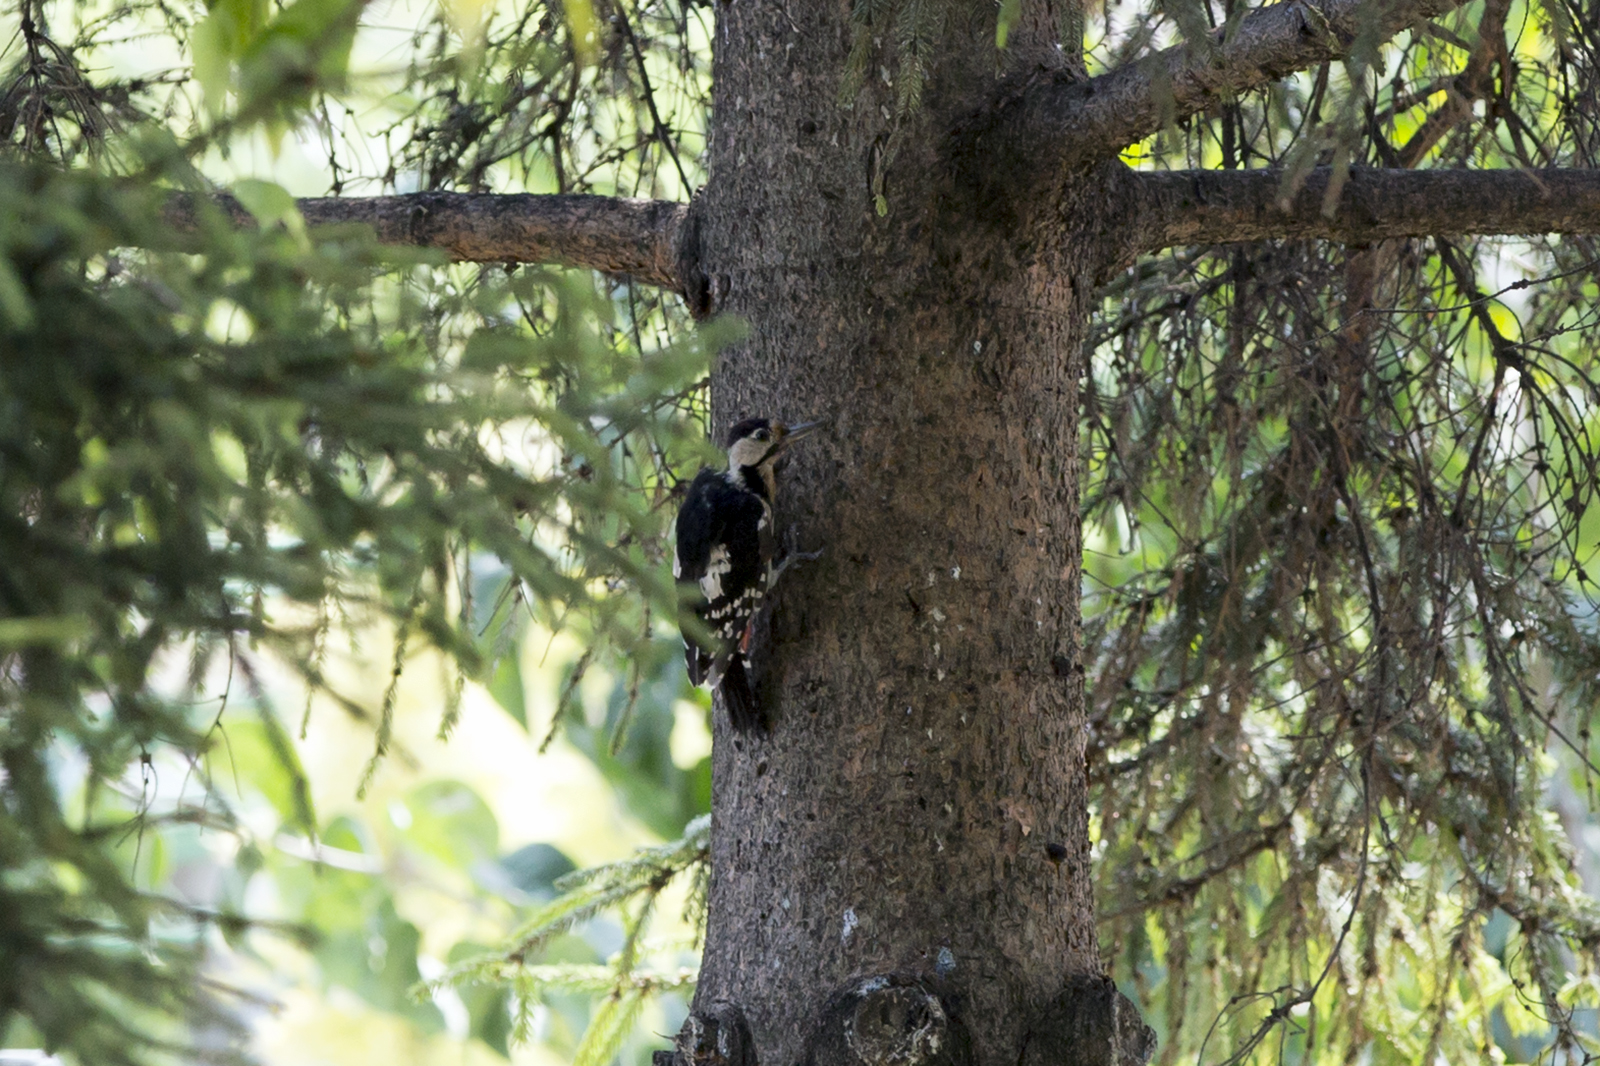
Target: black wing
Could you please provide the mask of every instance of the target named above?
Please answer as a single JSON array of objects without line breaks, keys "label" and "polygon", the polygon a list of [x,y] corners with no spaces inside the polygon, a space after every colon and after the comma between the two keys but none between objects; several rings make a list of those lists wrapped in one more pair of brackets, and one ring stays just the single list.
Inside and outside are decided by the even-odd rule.
[{"label": "black wing", "polygon": [[675,530],[676,563],[674,573],[680,584],[698,584],[706,572],[712,547],[721,537],[724,516],[720,514],[714,500],[717,484],[724,479],[712,470],[703,468],[692,482],[676,519]]},{"label": "black wing", "polygon": [[[676,521],[676,576],[697,616],[728,645],[735,644],[765,589],[766,563],[763,552],[765,506],[759,497],[732,484],[726,476],[708,469],[700,471],[691,486]],[[692,683],[699,684],[706,682],[718,652],[728,653],[729,648],[701,648],[685,634],[686,660]],[[702,586],[716,561],[715,588],[708,590]]]}]

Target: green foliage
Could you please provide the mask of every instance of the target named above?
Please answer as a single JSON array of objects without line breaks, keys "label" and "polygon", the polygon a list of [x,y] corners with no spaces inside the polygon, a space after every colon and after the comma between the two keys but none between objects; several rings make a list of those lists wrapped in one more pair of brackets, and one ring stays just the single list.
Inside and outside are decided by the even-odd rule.
[{"label": "green foliage", "polygon": [[[709,869],[710,815],[705,813],[689,823],[680,839],[659,846],[642,848],[627,860],[567,874],[554,884],[560,894],[534,911],[504,949],[460,961],[429,986],[510,985],[518,998],[513,1040],[527,1039],[531,1005],[543,997],[562,993],[601,997],[573,1057],[575,1066],[603,1066],[612,1061],[647,997],[693,985],[694,971],[682,968],[669,973],[639,967],[648,929],[663,891],[683,876],[691,881],[685,918],[698,930],[703,930]],[[615,956],[604,966],[535,962],[543,948],[556,936],[611,910],[623,914],[624,941]]]},{"label": "green foliage", "polygon": [[688,771],[680,770],[672,760],[671,733],[676,724],[673,714],[661,712],[679,699],[701,699],[689,685],[682,664],[681,644],[668,638],[653,646],[651,656],[635,655],[607,698],[605,719],[593,727],[584,722],[574,722],[568,726],[567,739],[594,762],[623,802],[655,834],[667,840],[679,836],[693,819],[710,810],[711,770],[709,754]]},{"label": "green foliage", "polygon": [[[1292,243],[1190,249],[1141,264],[1108,288],[1086,386],[1086,603],[1097,868],[1105,943],[1121,979],[1162,1033],[1161,1061],[1461,1061],[1563,1048],[1579,1058],[1595,1053],[1600,912],[1572,847],[1591,815],[1597,755],[1590,730],[1600,688],[1600,599],[1593,578],[1600,539],[1600,382],[1595,369],[1595,248],[1585,239],[1469,244],[1434,239],[1350,250]],[[1593,65],[1592,43],[1555,48],[1544,10],[1494,3],[1469,9],[1450,36],[1416,37],[1240,100],[1146,145],[1144,166],[1283,166],[1292,184],[1313,164],[1590,165],[1590,105],[1557,87]],[[1484,122],[1429,121],[1434,110],[1459,106],[1434,87],[1498,94]]]},{"label": "green foliage", "polygon": [[359,0],[299,0],[273,11],[260,0],[215,0],[190,35],[195,74],[213,116],[222,116],[230,93],[234,96],[239,114],[250,119],[271,116],[283,124],[308,103],[310,88],[338,89],[346,71],[362,4]]},{"label": "green foliage", "polygon": [[[694,401],[715,334],[684,334],[647,352],[629,308],[586,278],[559,272],[444,269],[433,258],[381,250],[357,232],[306,232],[284,190],[267,181],[240,182],[234,190],[265,228],[241,232],[199,198],[189,226],[164,220],[174,187],[205,192],[188,159],[259,127],[276,137],[345,80],[360,5],[320,0],[270,7],[222,0],[188,34],[212,126],[186,146],[146,119],[163,86],[94,85],[32,4],[22,9],[21,51],[0,104],[0,130],[23,153],[0,160],[0,483],[5,568],[0,593],[0,1040],[42,1044],[86,1064],[238,1060],[244,1034],[206,970],[224,941],[248,952],[262,934],[311,944],[323,978],[426,1030],[442,1028],[440,1011],[409,996],[419,979],[419,928],[398,911],[361,823],[319,822],[293,739],[271,706],[286,670],[311,694],[370,724],[377,739],[365,783],[394,743],[394,714],[407,666],[431,648],[452,664],[438,692],[442,731],[454,722],[465,679],[495,680],[527,623],[579,632],[597,651],[661,663],[651,611],[671,618],[677,603],[660,558],[673,471],[701,455]],[[503,883],[494,819],[464,787],[436,784],[412,796],[407,851],[430,868]],[[190,828],[232,841],[236,867],[204,907],[165,889],[172,856],[201,846]],[[391,632],[392,681],[381,696],[340,686],[328,655],[338,636]],[[247,828],[227,793],[241,789],[240,771],[280,825],[274,842]],[[243,890],[257,874],[270,875],[287,924],[246,916]],[[510,1024],[505,998],[473,1001],[475,1030],[504,1049]],[[595,1030],[608,1048],[639,1005],[637,990]]]},{"label": "green foliage", "polygon": [[[352,176],[393,183],[403,173],[425,189],[587,191],[687,200],[703,178],[701,163],[710,86],[711,15],[708,5],[569,1],[515,6],[486,4],[487,20],[464,41],[442,24],[421,35],[390,105],[401,112],[384,134],[394,140],[394,163],[387,174],[352,175],[343,152],[333,158],[335,192]],[[643,329],[680,328],[682,311],[644,290],[626,293]],[[349,146],[352,159],[360,157],[360,143],[371,131],[359,116],[348,113],[329,122],[330,155],[334,144]]]},{"label": "green foliage", "polygon": [[[260,860],[285,914],[316,935],[311,948],[322,988],[356,994],[366,1006],[406,1020],[416,1034],[437,1033],[445,1027],[440,996],[424,991],[422,931],[406,914],[440,914],[440,903],[464,900],[495,925],[555,894],[554,882],[573,870],[571,860],[547,844],[531,845],[509,855],[499,855],[499,826],[480,796],[464,783],[435,779],[388,803],[388,818],[373,820],[345,815],[326,824],[317,842],[279,835],[274,849]],[[593,928],[581,936],[555,930],[527,955],[529,979],[537,981],[546,970],[590,975],[590,981],[561,980],[523,1003],[513,999],[517,982],[475,979],[451,981],[429,969],[427,984],[455,996],[465,1012],[465,1033],[505,1055],[513,1042],[531,1037],[531,1008],[540,1002],[553,1008],[574,1047],[591,1019],[588,1001],[596,973],[614,979],[614,968],[601,964],[612,931]],[[459,939],[450,947],[447,972],[474,971],[491,951],[481,941]],[[615,979],[593,994],[609,993]]]},{"label": "green foliage", "polygon": [[[660,538],[660,515],[630,492],[613,457],[620,441],[647,438],[662,459],[693,431],[649,399],[698,376],[705,357],[694,342],[641,361],[576,347],[584,290],[556,276],[529,273],[462,293],[467,306],[556,310],[547,332],[491,322],[459,349],[445,343],[405,277],[410,268],[349,234],[298,240],[285,231],[244,234],[202,216],[201,255],[161,231],[151,196],[93,178],[12,167],[0,171],[0,240],[16,286],[0,373],[0,486],[11,521],[0,525],[6,568],[4,722],[6,880],[0,900],[10,930],[0,1006],[90,1062],[130,1062],[168,1037],[90,1005],[101,995],[133,995],[151,1007],[188,999],[203,928],[238,917],[200,914],[187,937],[152,929],[172,903],[141,891],[103,843],[159,819],[197,818],[229,828],[227,814],[139,794],[134,809],[103,822],[98,796],[179,757],[205,787],[229,694],[240,685],[258,703],[264,661],[287,666],[356,716],[371,713],[361,697],[333,686],[316,655],[330,628],[382,616],[396,629],[395,676],[417,644],[449,653],[464,677],[484,674],[492,658],[471,626],[470,566],[482,554],[505,566],[513,596],[543,617],[584,616],[593,632],[626,646],[640,636],[602,589],[621,580],[673,602],[643,541]],[[316,820],[286,732],[264,711],[228,737],[235,757],[255,745],[285,771],[267,792],[285,818],[313,832]],[[542,470],[509,460],[503,441],[533,420],[562,455]],[[495,846],[455,818],[423,843],[453,863]],[[69,812],[51,767],[65,757],[83,762],[85,816]],[[361,978],[385,984],[395,1005],[418,976],[413,967]],[[233,678],[219,702],[204,697],[217,660]],[[389,744],[392,690],[375,721],[379,756]],[[75,939],[56,944],[63,920],[77,910]],[[149,248],[133,263],[111,257],[120,246]],[[420,828],[440,797],[421,797]]]}]

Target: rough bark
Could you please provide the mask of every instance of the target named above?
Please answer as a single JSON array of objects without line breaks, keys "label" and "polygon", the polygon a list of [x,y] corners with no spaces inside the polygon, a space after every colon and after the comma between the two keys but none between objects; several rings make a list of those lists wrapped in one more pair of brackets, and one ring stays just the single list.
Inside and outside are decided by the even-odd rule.
[{"label": "rough bark", "polygon": [[[1318,167],[1286,198],[1281,170],[1141,172],[1128,177],[1137,186],[1137,212],[1129,216],[1129,242],[1119,258],[1172,246],[1296,238],[1361,244],[1388,238],[1460,234],[1600,233],[1600,171],[1570,169],[1466,171],[1351,170],[1330,212],[1323,210],[1333,171]],[[428,193],[385,197],[303,199],[296,202],[308,225],[366,224],[384,243],[440,248],[456,262],[556,262],[627,276],[693,297],[695,283],[707,284],[685,242],[693,240],[689,204],[600,197]],[[184,197],[169,203],[168,219],[180,229],[194,226],[194,206]],[[255,224],[247,211],[232,197],[218,197],[214,202],[241,226]],[[702,309],[709,310],[709,293],[701,293]]]},{"label": "rough bark", "polygon": [[1311,170],[1302,186],[1284,201],[1284,176],[1279,170],[1189,171],[1138,174],[1147,221],[1140,229],[1141,252],[1176,245],[1221,243],[1278,238],[1322,239],[1357,244],[1398,237],[1460,234],[1511,235],[1542,233],[1592,233],[1600,231],[1600,171],[1573,170],[1498,171],[1352,169],[1329,211],[1323,210],[1333,173],[1328,167]]},{"label": "rough bark", "polygon": [[834,419],[828,437],[801,448],[784,475],[780,520],[798,524],[801,545],[825,554],[784,579],[755,668],[759,695],[775,723],[769,735],[740,739],[717,716],[710,918],[696,1016],[738,1009],[762,1064],[937,1061],[1013,1064],[1048,1016],[1087,1017],[1116,999],[1071,994],[1101,972],[1089,880],[1082,673],[1078,642],[1079,571],[1077,377],[1093,282],[1120,244],[1101,227],[1131,208],[1120,166],[1054,190],[1061,212],[1037,213],[973,197],[935,134],[992,96],[997,74],[988,9],[949,24],[917,126],[896,135],[885,118],[893,89],[869,86],[848,110],[837,103],[850,37],[844,5],[729,4],[718,9],[710,181],[697,203],[698,261],[717,309],[749,320],[751,340],[724,354],[712,377],[715,429],[747,415]]},{"label": "rough bark", "polygon": [[[297,200],[297,205],[308,227],[355,223],[370,226],[380,243],[441,248],[455,261],[500,263],[555,262],[626,276],[681,292],[678,245],[689,205],[674,202],[578,195],[426,193],[364,198],[329,197]],[[177,229],[189,229],[196,224],[195,203],[187,196],[170,199],[166,217]],[[253,217],[235,198],[223,195],[211,201],[238,225],[253,225]]]}]

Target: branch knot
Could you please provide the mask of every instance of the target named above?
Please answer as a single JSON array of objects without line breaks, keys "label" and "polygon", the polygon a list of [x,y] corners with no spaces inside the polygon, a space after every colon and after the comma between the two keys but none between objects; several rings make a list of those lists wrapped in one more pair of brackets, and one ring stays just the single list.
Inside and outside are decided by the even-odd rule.
[{"label": "branch knot", "polygon": [[942,1000],[915,978],[892,974],[868,978],[851,985],[830,1000],[809,1045],[805,1066],[970,1066],[973,1058],[965,1028],[953,1017]]}]

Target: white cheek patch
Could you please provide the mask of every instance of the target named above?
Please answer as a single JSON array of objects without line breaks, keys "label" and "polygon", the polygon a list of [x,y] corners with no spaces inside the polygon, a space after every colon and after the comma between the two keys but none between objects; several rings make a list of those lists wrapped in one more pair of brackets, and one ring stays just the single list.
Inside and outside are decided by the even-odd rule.
[{"label": "white cheek patch", "polygon": [[672,567],[672,574],[675,579],[681,578],[682,574],[682,567],[681,560],[676,549],[673,554]]},{"label": "white cheek patch", "polygon": [[765,456],[771,446],[769,442],[758,441],[752,438],[745,438],[735,443],[729,452],[730,464],[730,469],[737,470],[741,467],[752,466],[757,466]]},{"label": "white cheek patch", "polygon": [[723,592],[722,578],[731,571],[731,561],[725,545],[717,544],[711,550],[706,573],[699,583],[702,594],[709,602],[714,602],[722,598]]}]

